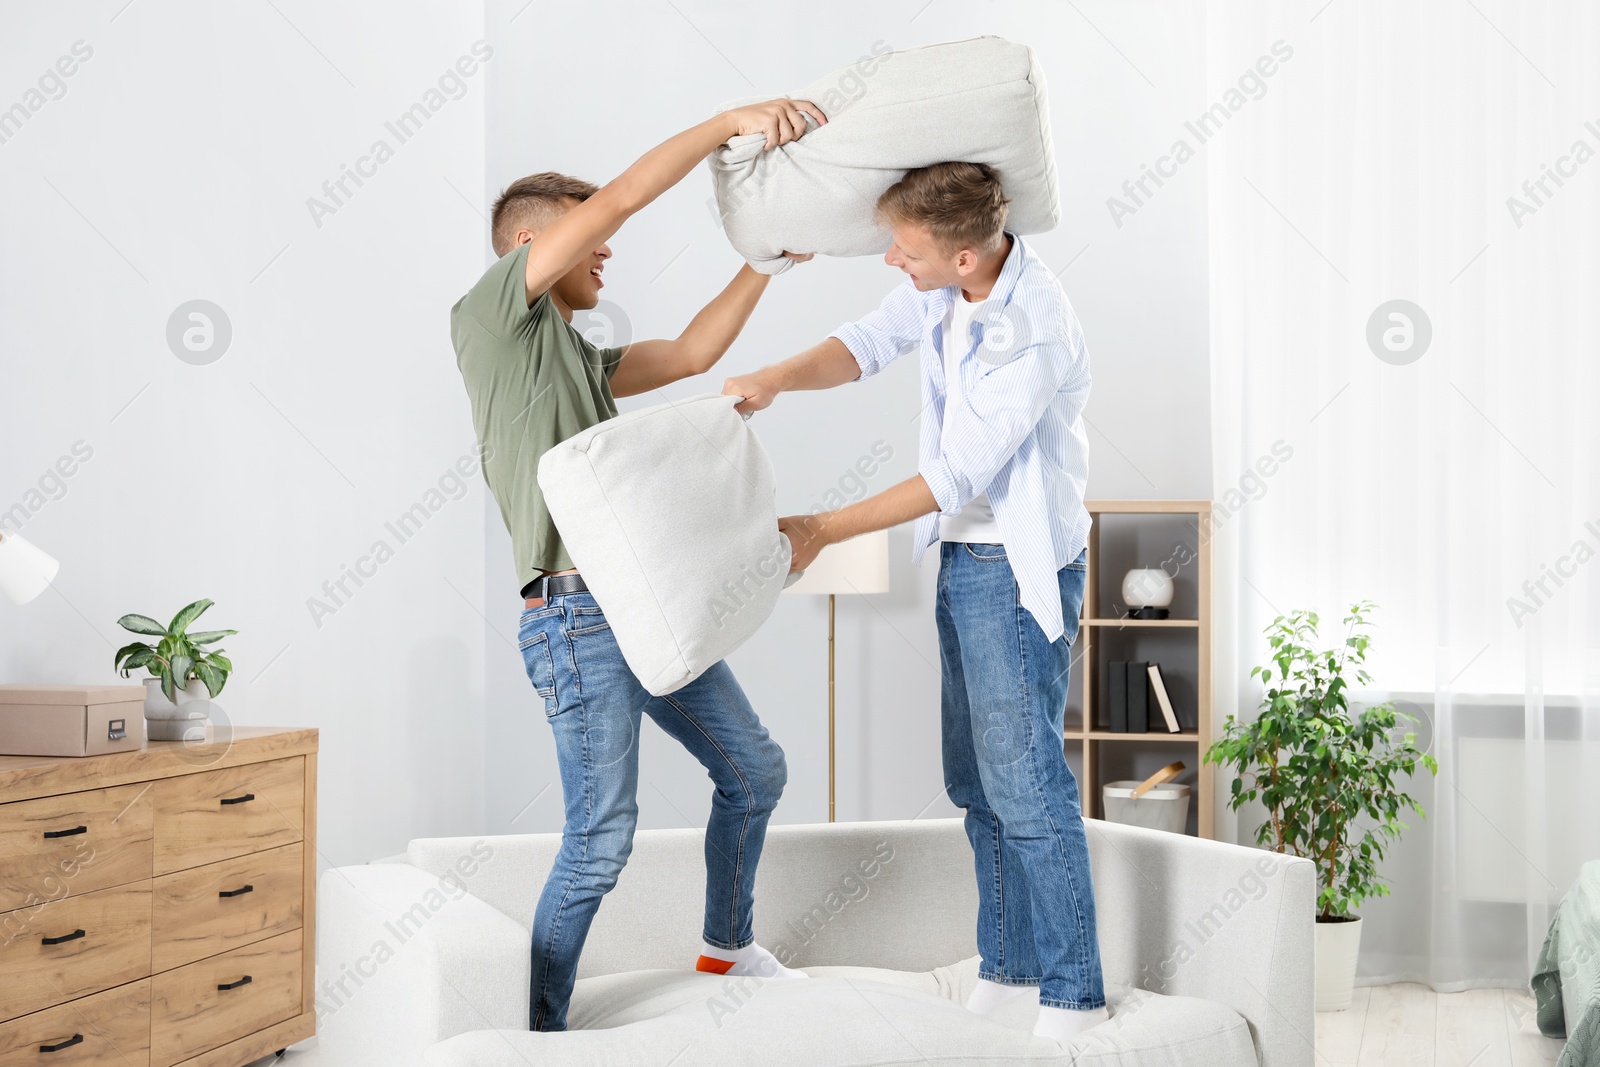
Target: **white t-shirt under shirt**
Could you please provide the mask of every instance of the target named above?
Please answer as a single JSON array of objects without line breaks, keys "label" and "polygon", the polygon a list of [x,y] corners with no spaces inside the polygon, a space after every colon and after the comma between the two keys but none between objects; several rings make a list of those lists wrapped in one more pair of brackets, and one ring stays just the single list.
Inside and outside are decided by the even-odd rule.
[{"label": "white t-shirt under shirt", "polygon": [[[941,433],[948,429],[952,411],[962,400],[959,365],[971,342],[971,325],[986,302],[969,302],[958,288],[944,324],[943,337],[943,352],[945,387],[944,415]],[[986,492],[972,499],[956,515],[939,515],[939,536],[945,541],[976,543],[1004,543]]]}]

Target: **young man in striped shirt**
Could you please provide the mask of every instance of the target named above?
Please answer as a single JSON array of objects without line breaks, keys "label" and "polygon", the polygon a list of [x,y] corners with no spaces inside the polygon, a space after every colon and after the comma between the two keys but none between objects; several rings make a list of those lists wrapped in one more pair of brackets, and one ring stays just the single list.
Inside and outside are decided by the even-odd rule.
[{"label": "young man in striped shirt", "polygon": [[1092,380],[1081,328],[1053,273],[1022,240],[1004,229],[1008,204],[997,171],[983,164],[950,162],[910,171],[877,202],[878,214],[894,238],[885,260],[910,276],[872,313],[798,356],[726,382],[723,393],[744,396],[740,411],[764,409],[781,391],[828,388],[869,377],[908,351],[920,354],[923,402],[918,474],[874,496],[835,511],[779,520],[794,546],[793,570],[806,568],[826,544],[914,520],[914,561],[939,540],[936,619],[941,651],[943,764],[948,796],[962,809],[974,853],[979,895],[980,982],[967,1006],[979,1014],[1036,987],[1041,1007],[1035,1033],[1062,1041],[1107,1019],[1087,848],[1077,784],[1064,758],[1063,713],[1085,582],[1087,441],[1081,416]]}]

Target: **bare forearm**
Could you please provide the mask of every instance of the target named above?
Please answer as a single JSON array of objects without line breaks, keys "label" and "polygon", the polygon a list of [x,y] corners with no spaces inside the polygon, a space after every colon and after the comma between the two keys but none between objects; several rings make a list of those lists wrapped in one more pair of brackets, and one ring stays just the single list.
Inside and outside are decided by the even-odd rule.
[{"label": "bare forearm", "polygon": [[644,154],[596,195],[615,199],[624,219],[649,203],[684,177],[720,145],[729,139],[736,128],[728,113],[722,113],[674,136]]},{"label": "bare forearm", "polygon": [[856,380],[861,374],[860,366],[845,345],[836,338],[831,337],[797,355],[765,368],[759,373],[770,378],[777,392],[792,390],[817,390],[831,388]]},{"label": "bare forearm", "polygon": [[799,138],[807,131],[806,114],[819,126],[826,125],[827,116],[811,102],[779,98],[723,112],[671,138],[644,155],[601,192],[616,188],[616,194],[631,211],[636,211],[682,178],[713,150],[733,136],[759,132],[765,135],[765,149],[771,149]]},{"label": "bare forearm", "polygon": [[861,534],[890,528],[939,510],[937,502],[921,474],[916,474],[880,493],[835,511],[817,513],[813,518],[818,524],[817,531],[830,543],[841,541]]},{"label": "bare forearm", "polygon": [[618,176],[585,201],[550,224],[533,239],[526,264],[527,296],[530,306],[536,298],[598,245],[610,239],[628,218],[682,178],[731,134],[735,125],[726,112],[678,134],[650,150]]},{"label": "bare forearm", "polygon": [[694,373],[705,373],[724,355],[747,323],[771,276],[756,271],[746,264],[719,295],[697,314],[679,337],[678,342],[692,364]]},{"label": "bare forearm", "polygon": [[765,135],[768,150],[798,138],[807,128],[802,112],[822,126],[827,118],[809,102],[778,99],[741,107],[715,116],[672,137],[644,154],[618,177],[533,236],[527,262],[527,296],[530,303],[620,228],[624,221],[677,182],[721,144],[733,136],[759,132]]}]

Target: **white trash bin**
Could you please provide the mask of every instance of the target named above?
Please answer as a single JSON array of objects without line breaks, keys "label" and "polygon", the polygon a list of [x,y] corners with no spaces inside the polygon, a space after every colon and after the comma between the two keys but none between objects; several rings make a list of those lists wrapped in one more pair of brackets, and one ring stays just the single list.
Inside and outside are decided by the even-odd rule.
[{"label": "white trash bin", "polygon": [[1117,781],[1104,785],[1102,794],[1104,818],[1108,821],[1185,834],[1191,795],[1191,786],[1171,783],[1155,785],[1135,800],[1132,792],[1143,783],[1137,781]]}]

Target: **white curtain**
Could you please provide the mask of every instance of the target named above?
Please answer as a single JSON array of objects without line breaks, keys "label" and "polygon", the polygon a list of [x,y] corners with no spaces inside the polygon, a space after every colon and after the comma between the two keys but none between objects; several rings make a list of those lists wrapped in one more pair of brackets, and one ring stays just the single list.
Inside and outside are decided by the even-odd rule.
[{"label": "white curtain", "polygon": [[[1208,9],[1209,123],[1173,131],[1204,154],[1210,209],[1212,407],[1216,482],[1219,712],[1252,712],[1260,693],[1247,671],[1264,660],[1263,628],[1275,614],[1314,608],[1334,643],[1345,608],[1362,597],[1379,603],[1369,699],[1402,698],[1418,714],[1441,771],[1412,784],[1426,805],[1386,865],[1394,896],[1366,904],[1360,976],[1364,982],[1421,981],[1441,990],[1525,983],[1553,911],[1583,862],[1600,859],[1600,330],[1600,4],[1486,0],[1339,0],[1273,4],[1214,1]],[[1244,838],[1255,819],[1248,811],[1222,830]]]}]

